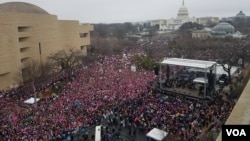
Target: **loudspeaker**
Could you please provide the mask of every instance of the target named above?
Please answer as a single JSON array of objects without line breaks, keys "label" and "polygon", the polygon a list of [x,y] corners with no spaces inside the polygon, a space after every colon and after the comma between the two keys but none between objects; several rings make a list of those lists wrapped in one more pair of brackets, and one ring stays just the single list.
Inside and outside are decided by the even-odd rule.
[{"label": "loudspeaker", "polygon": [[167,80],[169,80],[170,74],[170,68],[167,64],[166,72],[166,76]]},{"label": "loudspeaker", "polygon": [[213,88],[214,84],[215,75],[213,74],[211,70],[210,71],[207,76],[208,82],[209,87],[212,88]]},{"label": "loudspeaker", "polygon": [[155,75],[159,75],[159,68],[155,66],[154,69]]}]

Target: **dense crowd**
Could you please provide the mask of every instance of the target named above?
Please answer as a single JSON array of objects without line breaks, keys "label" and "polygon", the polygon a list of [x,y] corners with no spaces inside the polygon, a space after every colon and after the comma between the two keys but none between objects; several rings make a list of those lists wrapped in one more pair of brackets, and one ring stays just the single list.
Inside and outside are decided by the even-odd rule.
[{"label": "dense crowd", "polygon": [[[135,129],[143,133],[145,133],[155,127],[159,128],[179,137],[183,140],[197,140],[202,137],[202,129],[211,123],[216,121],[216,126],[219,130],[221,124],[225,121],[232,109],[234,104],[224,101],[220,98],[208,102],[202,105],[198,102],[189,101],[177,96],[171,97],[165,97],[160,94],[151,92],[149,85],[156,77],[153,71],[146,71],[142,69],[131,70],[130,57],[126,56],[114,56],[110,57],[103,57],[99,60],[87,66],[81,66],[74,71],[72,81],[68,81],[61,89],[59,96],[42,99],[36,104],[32,105],[25,104],[23,101],[33,95],[33,88],[30,84],[21,88],[13,89],[9,91],[1,91],[0,106],[0,124],[1,128],[0,140],[50,140],[63,138],[64,132],[73,131],[89,125],[99,125],[101,121],[108,121],[106,126],[121,126],[121,128],[128,128],[130,132]],[[56,74],[45,83],[36,85],[38,92],[55,84],[55,80],[60,82],[65,81],[64,79],[67,74],[64,71]],[[111,138],[105,137],[107,141],[113,140]]]},{"label": "dense crowd", "polygon": [[[52,97],[40,100],[37,104],[37,106],[33,105],[28,105],[24,103],[24,100],[33,95],[32,89],[33,90],[31,86],[26,89],[20,88],[9,91],[1,91],[1,100],[0,104],[1,108],[0,114],[1,140],[36,140],[49,140],[55,137],[60,137],[64,131],[71,131],[86,124],[90,124],[114,106],[129,100],[138,98],[141,94],[147,90],[148,83],[154,79],[153,72],[150,72],[142,70],[131,71],[128,58],[113,56],[115,57],[105,57],[91,65],[82,67],[75,71],[73,81],[69,81],[66,85],[63,86],[61,92],[58,97]],[[48,84],[42,87],[53,85],[50,80]],[[63,79],[65,73],[60,73]]]},{"label": "dense crowd", "polygon": [[[204,129],[208,128],[212,125],[217,132],[219,131],[221,126],[229,115],[232,109],[233,104],[228,102],[223,101],[221,97],[215,97],[218,99],[212,100],[208,100],[204,105],[198,101],[193,101],[187,100],[183,97],[177,96],[166,96],[162,94],[149,93],[143,95],[138,99],[132,101],[128,101],[124,103],[118,107],[113,108],[113,110],[103,115],[103,118],[108,120],[107,127],[118,126],[128,129],[128,135],[134,136],[140,133],[147,134],[152,128],[158,128],[167,131],[169,134],[169,136],[175,137],[170,140],[176,139],[182,141],[196,141],[202,139],[204,136]],[[106,141],[110,141],[113,139],[107,137]]]}]

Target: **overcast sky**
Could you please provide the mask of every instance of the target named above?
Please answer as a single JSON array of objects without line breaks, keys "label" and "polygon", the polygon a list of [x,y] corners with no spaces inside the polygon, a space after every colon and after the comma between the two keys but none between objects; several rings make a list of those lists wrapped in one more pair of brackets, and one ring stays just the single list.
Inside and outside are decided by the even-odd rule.
[{"label": "overcast sky", "polygon": [[[182,4],[182,0],[0,0],[0,3],[15,1],[19,1],[26,2],[36,5],[40,7],[48,12],[53,15],[57,15],[58,19],[65,20],[78,20],[82,23],[114,23],[131,22],[151,20],[159,19],[163,19],[176,18],[178,10]],[[220,17],[226,17],[235,16],[241,9],[246,15],[250,16],[250,0],[185,0],[185,4],[187,7],[189,12],[189,16],[193,17],[215,16]]]}]

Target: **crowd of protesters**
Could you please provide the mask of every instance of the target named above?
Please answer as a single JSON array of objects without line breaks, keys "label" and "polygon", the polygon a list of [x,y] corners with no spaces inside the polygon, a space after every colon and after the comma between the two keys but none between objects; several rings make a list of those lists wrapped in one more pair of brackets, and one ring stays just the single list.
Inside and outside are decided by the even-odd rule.
[{"label": "crowd of protesters", "polygon": [[209,101],[209,100],[204,104],[198,101],[191,101],[187,100],[183,97],[177,96],[166,96],[162,94],[146,93],[140,98],[132,101],[128,101],[124,103],[118,107],[113,108],[113,110],[103,115],[103,119],[107,119],[109,123],[105,126],[110,127],[117,126],[123,128],[127,128],[129,136],[135,136],[140,133],[145,134],[149,132],[152,128],[158,128],[164,130],[168,132],[170,136],[175,136],[171,140],[175,139],[182,141],[195,141],[201,139],[204,135],[204,129],[209,127],[213,122],[214,129],[219,131],[221,126],[229,115],[232,109],[233,104],[228,102],[223,101],[221,97],[218,96],[217,99]]},{"label": "crowd of protesters", "polygon": [[[74,72],[73,79],[63,86],[61,92],[58,97],[52,97],[40,100],[37,104],[31,105],[25,104],[24,101],[31,96],[33,96],[33,88],[30,86],[24,86],[28,88],[19,88],[8,91],[1,91],[1,105],[0,118],[1,134],[0,138],[4,140],[49,140],[55,137],[59,137],[65,131],[71,131],[90,123],[94,121],[111,108],[124,102],[133,99],[137,99],[148,88],[148,83],[154,79],[154,73],[142,70],[131,71],[129,62],[126,58],[114,56],[115,57],[104,57],[100,60],[88,66],[81,67]],[[54,84],[50,81],[44,86],[49,86]],[[61,73],[63,79],[65,73]]]},{"label": "crowd of protesters", "polygon": [[[155,127],[159,128],[179,137],[183,140],[196,140],[202,137],[202,128],[207,126],[211,123],[216,121],[216,126],[219,130],[221,124],[222,124],[231,112],[233,105],[219,98],[202,105],[198,102],[187,101],[181,97],[176,96],[163,98],[161,94],[152,93],[150,89],[149,84],[155,79],[155,75],[153,71],[148,71],[141,69],[131,70],[130,58],[127,56],[114,56],[110,57],[103,57],[99,60],[87,66],[82,66],[74,71],[72,81],[68,81],[62,88],[58,96],[42,99],[32,106],[24,103],[26,99],[33,95],[33,89],[31,84],[18,88],[7,91],[1,91],[0,106],[1,106],[0,113],[0,140],[50,140],[63,138],[66,133],[90,125],[99,125],[103,120],[107,121],[107,127],[118,126],[129,129],[129,135],[132,131],[139,131],[144,134]],[[54,74],[54,77],[49,79],[45,84],[37,85],[36,91],[41,91],[50,86],[55,84],[55,80],[64,81],[66,73],[61,72]],[[108,141],[113,139],[107,137],[106,140]]]}]

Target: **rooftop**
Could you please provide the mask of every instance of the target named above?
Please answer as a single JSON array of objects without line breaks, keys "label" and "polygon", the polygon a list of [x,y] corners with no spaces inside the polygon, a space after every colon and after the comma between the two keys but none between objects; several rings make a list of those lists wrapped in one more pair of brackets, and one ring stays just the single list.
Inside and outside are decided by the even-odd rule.
[{"label": "rooftop", "polygon": [[35,5],[29,3],[21,2],[5,2],[7,3],[0,4],[0,10],[1,14],[3,12],[20,13],[24,13],[41,14],[49,14],[48,12],[41,8]]}]

